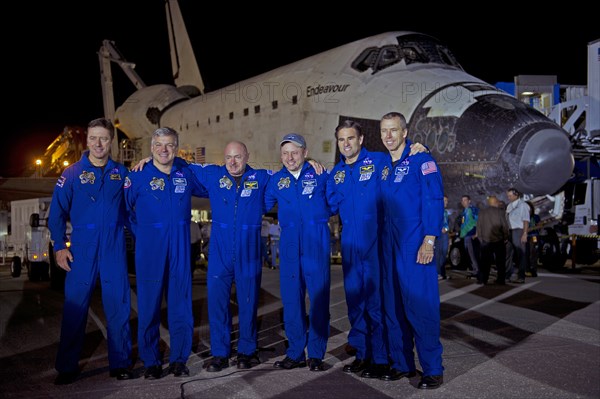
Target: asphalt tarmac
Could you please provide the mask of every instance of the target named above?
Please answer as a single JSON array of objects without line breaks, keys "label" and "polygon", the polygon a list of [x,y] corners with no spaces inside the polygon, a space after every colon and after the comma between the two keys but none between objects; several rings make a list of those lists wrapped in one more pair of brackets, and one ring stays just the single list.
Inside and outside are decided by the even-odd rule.
[{"label": "asphalt tarmac", "polygon": [[[181,379],[165,373],[158,381],[143,378],[144,367],[137,358],[133,370],[136,378],[122,382],[108,376],[106,328],[98,287],[95,292],[89,314],[80,376],[72,385],[54,386],[54,362],[58,345],[63,298],[63,292],[51,289],[48,282],[29,282],[25,273],[16,279],[10,276],[9,265],[0,265],[0,398],[7,398],[267,398],[291,399],[298,398],[464,398],[600,398],[600,267],[564,269],[562,273],[540,272],[537,278],[527,278],[525,284],[479,285],[459,271],[449,271],[452,279],[440,281],[442,342],[444,346],[444,383],[438,390],[424,391],[416,388],[419,377],[389,382],[343,373],[342,366],[354,360],[346,346],[349,327],[340,265],[333,263],[330,307],[331,327],[324,372],[312,372],[305,368],[289,370],[274,369],[273,362],[285,358],[286,339],[283,327],[278,274],[276,270],[264,269],[259,312],[259,340],[261,364],[248,370],[238,370],[235,364],[237,329],[237,317],[233,318],[232,355],[229,367],[218,373],[209,373],[202,367],[211,359],[206,304],[206,273],[196,269],[193,280],[193,303],[195,322],[193,350],[187,362],[191,375]],[[135,293],[135,276],[131,274],[132,298],[131,324],[134,335],[134,354],[136,358],[137,300]],[[169,343],[165,310],[161,335],[166,369],[168,363]],[[237,310],[232,296],[232,310]]]}]

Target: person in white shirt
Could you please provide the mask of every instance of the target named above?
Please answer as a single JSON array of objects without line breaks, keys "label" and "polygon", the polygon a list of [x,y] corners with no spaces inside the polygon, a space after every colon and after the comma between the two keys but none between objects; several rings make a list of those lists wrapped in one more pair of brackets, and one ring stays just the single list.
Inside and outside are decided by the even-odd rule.
[{"label": "person in white shirt", "polygon": [[[530,218],[529,207],[521,197],[521,193],[516,188],[509,188],[507,191],[507,196],[509,203],[506,208],[506,212],[509,224],[511,241],[513,248],[513,257],[515,265],[518,267],[518,278],[513,282],[520,283],[525,283],[526,258],[525,254],[528,235],[527,236]],[[511,271],[507,270],[507,278],[510,277]]]}]

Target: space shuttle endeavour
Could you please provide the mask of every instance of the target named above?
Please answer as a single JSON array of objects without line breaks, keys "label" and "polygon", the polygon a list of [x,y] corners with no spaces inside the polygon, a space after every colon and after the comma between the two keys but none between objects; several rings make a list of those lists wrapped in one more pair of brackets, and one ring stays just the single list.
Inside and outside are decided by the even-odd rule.
[{"label": "space shuttle endeavour", "polygon": [[464,71],[449,49],[435,38],[419,33],[398,31],[384,33],[347,44],[214,91],[205,91],[177,1],[171,0],[166,2],[175,86],[166,84],[141,87],[116,109],[115,123],[135,144],[143,157],[149,154],[151,133],[160,126],[174,127],[180,134],[180,149],[194,162],[222,163],[224,144],[234,139],[246,142],[253,167],[280,169],[279,142],[284,133],[299,132],[306,137],[310,156],[331,168],[339,158],[333,129],[343,120],[350,119],[361,122],[365,133],[364,145],[371,150],[385,151],[380,139],[379,120],[387,112],[400,111],[408,120],[409,139],[426,144],[438,162],[443,174],[445,190],[452,204],[458,202],[464,193],[477,200],[491,194],[502,194],[512,185],[524,193],[539,195],[555,193],[568,179],[574,166],[567,132],[536,110]]}]

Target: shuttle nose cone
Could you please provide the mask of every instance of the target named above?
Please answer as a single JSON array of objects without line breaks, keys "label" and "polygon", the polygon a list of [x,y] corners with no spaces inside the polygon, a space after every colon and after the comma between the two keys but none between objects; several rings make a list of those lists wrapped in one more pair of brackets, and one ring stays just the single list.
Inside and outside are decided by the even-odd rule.
[{"label": "shuttle nose cone", "polygon": [[523,151],[518,170],[519,176],[518,182],[515,185],[518,190],[522,192],[537,195],[551,194],[556,192],[570,177],[573,169],[574,163],[573,157],[571,153],[571,145],[567,136],[564,132],[558,129],[545,128],[535,133],[527,142]]}]

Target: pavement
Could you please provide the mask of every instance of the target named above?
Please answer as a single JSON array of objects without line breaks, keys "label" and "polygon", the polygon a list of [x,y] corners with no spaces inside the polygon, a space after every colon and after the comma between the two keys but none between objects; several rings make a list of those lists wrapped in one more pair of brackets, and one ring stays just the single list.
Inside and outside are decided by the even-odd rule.
[{"label": "pavement", "polygon": [[[331,300],[330,305],[331,327],[324,372],[312,372],[307,369],[282,370],[273,368],[273,362],[285,358],[286,339],[283,328],[278,276],[278,271],[264,268],[259,311],[259,340],[261,364],[248,370],[237,370],[233,351],[229,367],[218,373],[209,373],[202,367],[211,359],[206,304],[206,273],[196,269],[193,278],[193,303],[195,326],[192,354],[187,362],[191,375],[184,378],[167,375],[157,380],[143,379],[144,366],[136,359],[133,371],[137,378],[124,381],[109,378],[105,326],[99,287],[92,298],[78,380],[67,386],[54,386],[54,362],[59,340],[63,293],[49,288],[49,282],[29,282],[24,272],[18,279],[10,277],[9,265],[0,265],[0,398],[257,398],[293,399],[298,398],[479,398],[600,398],[600,267],[565,269],[560,273],[551,273],[541,270],[536,278],[527,278],[525,284],[478,285],[463,272],[448,270],[452,279],[439,281],[441,301],[441,335],[444,348],[444,383],[438,390],[424,391],[416,388],[419,377],[389,382],[343,373],[342,366],[354,360],[346,346],[349,327],[340,265],[332,264]],[[130,275],[132,290],[131,326],[135,336],[137,329],[137,299],[135,295],[135,275]],[[167,311],[163,311],[161,334],[166,369],[168,361]],[[237,335],[237,317],[233,318],[232,346],[235,351]],[[232,309],[236,312],[235,296],[232,296]],[[136,340],[134,335],[134,354],[137,359]]]}]

